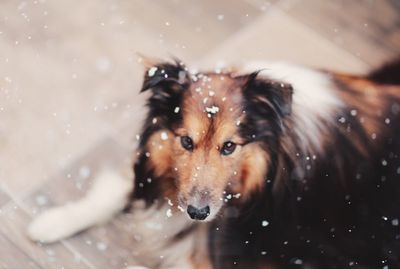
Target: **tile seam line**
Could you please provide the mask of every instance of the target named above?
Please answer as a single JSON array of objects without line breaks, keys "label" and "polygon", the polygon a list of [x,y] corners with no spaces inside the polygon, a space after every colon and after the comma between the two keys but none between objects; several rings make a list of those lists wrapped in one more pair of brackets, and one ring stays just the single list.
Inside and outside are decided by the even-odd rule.
[{"label": "tile seam line", "polygon": [[23,250],[12,241],[7,235],[2,232],[0,232],[0,233],[5,239],[6,240],[12,245],[20,251],[24,255],[28,258],[34,263],[34,265],[41,269],[45,269],[45,268],[41,266],[38,262],[25,251]]},{"label": "tile seam line", "polygon": [[[98,138],[93,139],[93,142],[89,145],[87,149],[79,152],[76,156],[69,161],[64,164],[56,170],[52,171],[45,180],[36,185],[32,188],[21,193],[14,194],[6,185],[7,184],[0,185],[6,193],[13,200],[18,200],[22,201],[22,200],[35,192],[40,190],[44,186],[48,183],[52,181],[56,177],[62,175],[61,173],[67,169],[78,160],[82,159],[90,152],[97,148],[98,145],[109,139],[113,138],[114,132],[108,129],[104,134],[104,135]],[[3,207],[8,204],[13,201],[8,201]]]},{"label": "tile seam line", "polygon": [[[244,34],[248,33],[250,29],[251,29],[256,25],[265,19],[265,17],[271,13],[277,11],[276,7],[271,7],[259,15],[251,22],[240,28],[235,32],[227,37],[221,44],[214,47],[209,50],[208,51],[206,56],[201,59],[194,61],[194,66],[199,65],[203,63],[208,61],[208,59],[215,55],[215,52],[221,51],[226,45],[232,43],[232,41],[236,41],[238,39]],[[249,3],[249,2],[250,1],[246,0],[245,1]],[[251,5],[255,6],[254,4]]]},{"label": "tile seam line", "polygon": [[252,27],[263,20],[269,15],[273,13],[280,14],[284,14],[286,17],[302,26],[306,31],[316,36],[325,42],[329,43],[338,50],[342,53],[361,65],[363,65],[367,70],[372,68],[372,66],[345,49],[337,45],[307,25],[300,21],[299,21],[283,10],[279,7],[273,7],[270,8],[263,14],[258,17],[251,23],[241,28],[235,33],[230,36],[219,46],[214,47],[213,49],[209,51],[207,56],[202,60],[197,63],[207,62],[208,58],[215,55],[219,51],[223,50],[227,43],[235,43],[244,36],[242,35],[248,35],[250,32]]},{"label": "tile seam line", "polygon": [[[358,61],[368,67],[371,68],[372,66],[351,52],[336,44],[305,23],[295,18],[286,11],[280,6],[279,7],[278,2],[281,3],[288,3],[291,1],[287,0],[279,0],[275,5],[274,3],[274,8],[279,12],[283,13],[292,20],[297,22],[305,28],[309,32],[313,34],[330,43],[348,55],[352,58]],[[257,6],[254,1],[250,0],[245,0],[246,2],[255,7],[257,7]],[[299,3],[300,1],[301,0],[297,0],[293,3]]]},{"label": "tile seam line", "polygon": [[[13,195],[11,191],[5,186],[3,186],[3,189],[6,194],[12,199],[0,208],[1,209],[5,209],[10,208],[13,202],[25,213],[29,216],[32,217],[31,213],[22,201],[18,197],[18,196]],[[61,240],[57,243],[59,243],[65,247],[71,254],[75,256],[79,256],[84,264],[86,266],[91,269],[97,269],[91,262],[84,257],[67,242],[65,240]],[[30,254],[25,252],[26,251],[20,250],[22,251],[30,258],[35,261],[36,264],[37,262]],[[26,233],[26,229],[22,231],[21,231],[27,239],[28,240]],[[10,241],[11,239],[7,237]],[[40,266],[40,268],[44,268],[42,267]]]}]

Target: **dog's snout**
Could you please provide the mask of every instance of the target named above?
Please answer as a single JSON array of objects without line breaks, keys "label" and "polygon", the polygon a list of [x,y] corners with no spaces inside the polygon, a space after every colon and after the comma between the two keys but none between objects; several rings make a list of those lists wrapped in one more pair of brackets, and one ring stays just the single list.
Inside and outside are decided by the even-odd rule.
[{"label": "dog's snout", "polygon": [[203,220],[207,218],[210,214],[210,208],[208,205],[200,209],[191,205],[190,204],[187,208],[187,212],[192,219],[197,220]]}]

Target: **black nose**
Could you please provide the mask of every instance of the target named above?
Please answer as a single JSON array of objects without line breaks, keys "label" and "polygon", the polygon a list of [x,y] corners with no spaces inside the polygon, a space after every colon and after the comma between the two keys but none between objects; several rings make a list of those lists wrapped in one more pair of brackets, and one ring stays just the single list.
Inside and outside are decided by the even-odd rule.
[{"label": "black nose", "polygon": [[207,218],[209,216],[210,212],[210,207],[208,206],[202,207],[204,208],[199,209],[191,205],[189,205],[187,209],[187,213],[189,214],[190,218],[197,220],[203,220]]}]

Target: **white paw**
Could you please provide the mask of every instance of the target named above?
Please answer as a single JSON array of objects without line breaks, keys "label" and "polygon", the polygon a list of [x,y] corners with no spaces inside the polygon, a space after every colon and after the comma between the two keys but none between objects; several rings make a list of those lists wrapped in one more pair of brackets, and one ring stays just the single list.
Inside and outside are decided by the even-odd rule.
[{"label": "white paw", "polygon": [[71,218],[67,204],[67,206],[51,209],[43,213],[36,218],[31,223],[28,228],[28,235],[33,241],[37,241],[45,243],[49,243],[57,241],[66,237],[74,233],[75,231],[74,219]]},{"label": "white paw", "polygon": [[128,196],[132,188],[132,182],[121,177],[117,174],[108,172],[104,172],[96,178],[91,189],[88,192],[85,197],[75,202],[59,207],[51,209],[38,216],[28,227],[28,235],[32,240],[46,243],[50,243],[67,237],[84,230],[94,225],[107,221],[114,215],[122,210],[126,204]]},{"label": "white paw", "polygon": [[141,266],[130,266],[128,267],[124,268],[126,269],[149,269],[149,268]]}]

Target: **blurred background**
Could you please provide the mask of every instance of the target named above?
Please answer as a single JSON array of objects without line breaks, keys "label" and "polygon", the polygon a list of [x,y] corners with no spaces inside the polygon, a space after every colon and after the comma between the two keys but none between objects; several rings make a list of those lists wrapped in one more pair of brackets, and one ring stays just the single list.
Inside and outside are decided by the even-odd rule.
[{"label": "blurred background", "polygon": [[[20,1],[2,0],[0,4],[0,268],[123,268],[129,265],[136,253],[129,247],[135,238],[133,226],[122,216],[102,227],[95,228],[60,243],[42,246],[28,241],[24,233],[27,223],[39,212],[55,204],[62,204],[82,196],[100,167],[106,165],[121,169],[130,166],[132,153],[143,116],[145,95],[138,95],[144,70],[137,53],[153,57],[166,58],[175,55],[194,68],[212,68],[223,63],[239,63],[251,60],[285,60],[307,65],[361,74],[400,54],[400,0],[325,1],[315,0],[203,0],[159,0],[155,1],[137,0],[61,0],[57,1],[35,0]],[[134,233],[128,237],[125,231]]]}]

